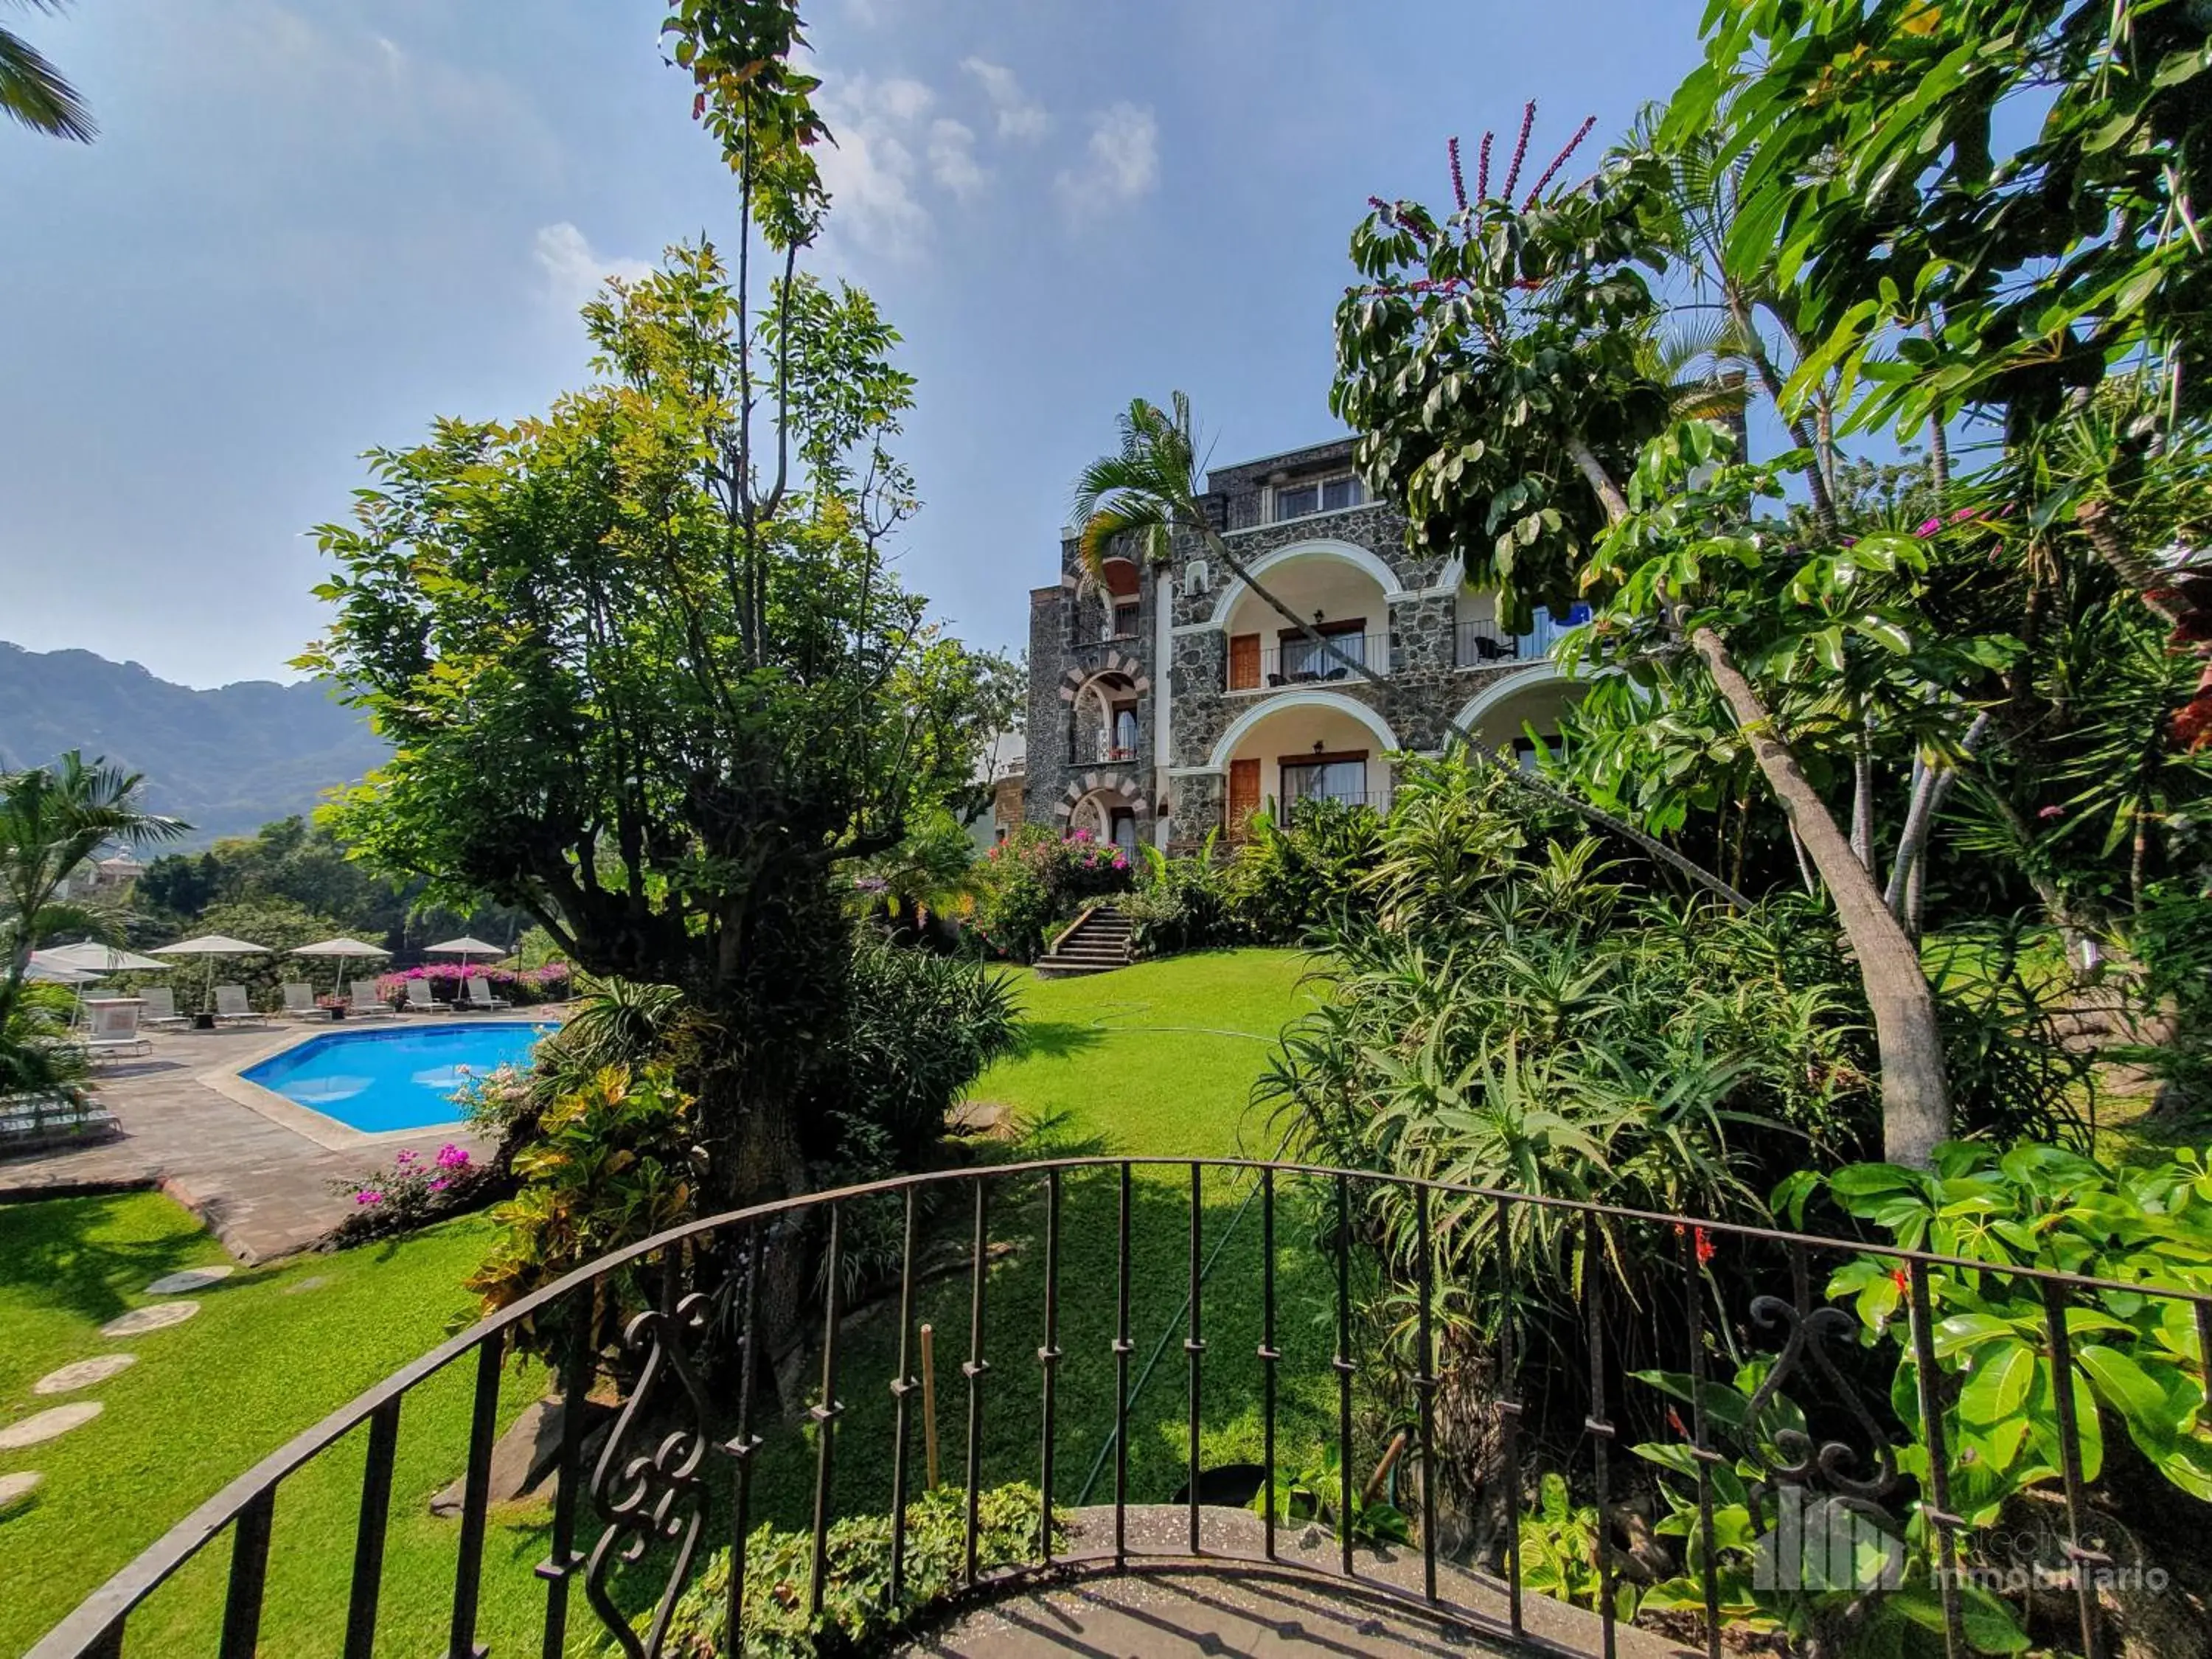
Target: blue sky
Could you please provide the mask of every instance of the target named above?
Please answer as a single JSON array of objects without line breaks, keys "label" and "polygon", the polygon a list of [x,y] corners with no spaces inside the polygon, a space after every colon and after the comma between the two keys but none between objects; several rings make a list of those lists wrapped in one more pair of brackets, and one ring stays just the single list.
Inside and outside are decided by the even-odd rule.
[{"label": "blue sky", "polygon": [[[689,85],[659,60],[653,0],[99,0],[59,16],[9,19],[75,78],[103,128],[88,148],[0,128],[0,281],[9,336],[0,391],[0,636],[39,650],[80,645],[196,685],[273,677],[319,626],[310,525],[344,514],[365,447],[410,441],[438,414],[503,418],[539,409],[586,373],[575,307],[604,271],[635,270],[672,239],[731,229],[733,191],[710,141],[689,123]],[[927,504],[897,552],[903,573],[970,641],[1015,650],[1024,641],[1027,588],[1052,578],[1072,476],[1111,441],[1113,413],[1132,396],[1188,390],[1223,464],[1328,436],[1331,312],[1350,276],[1344,247],[1369,194],[1444,198],[1446,136],[1511,129],[1533,96],[1543,156],[1591,113],[1602,139],[1675,83],[1696,56],[1694,0],[1441,0],[1422,7],[1297,0],[816,0],[808,29],[838,149],[824,162],[837,200],[818,267],[868,286],[901,330],[920,397],[904,446]]]}]

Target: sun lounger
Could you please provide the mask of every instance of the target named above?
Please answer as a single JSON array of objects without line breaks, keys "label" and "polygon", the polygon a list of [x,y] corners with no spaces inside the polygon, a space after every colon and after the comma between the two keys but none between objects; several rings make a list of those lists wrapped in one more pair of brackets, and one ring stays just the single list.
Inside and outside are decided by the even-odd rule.
[{"label": "sun lounger", "polygon": [[427,980],[411,979],[405,981],[404,1012],[437,1012],[448,1011],[447,1006],[439,1004],[434,998],[430,982]]},{"label": "sun lounger", "polygon": [[353,1018],[392,1017],[394,1012],[389,1005],[374,994],[373,991],[365,995],[356,994],[349,995],[347,1001],[348,1016]]},{"label": "sun lounger", "polygon": [[251,1007],[244,987],[234,985],[219,985],[215,988],[216,1007],[215,1016],[218,1023],[263,1022],[265,1017]]},{"label": "sun lounger", "polygon": [[318,1006],[311,986],[302,982],[286,982],[281,988],[283,998],[283,1012],[288,1016],[301,1018],[319,1018],[325,1016],[325,1011]]},{"label": "sun lounger", "polygon": [[494,996],[484,976],[471,976],[466,982],[466,1007],[486,1011],[504,1008],[509,1006],[508,1000]]},{"label": "sun lounger", "polygon": [[173,988],[165,986],[145,988],[137,994],[145,1005],[142,1013],[142,1024],[152,1025],[183,1024],[188,1023],[190,1016],[179,1014],[175,1009]]},{"label": "sun lounger", "polygon": [[92,1058],[146,1053],[151,1045],[139,1029],[142,1010],[135,1002],[116,1002],[90,1007],[91,1022],[82,1045]]}]

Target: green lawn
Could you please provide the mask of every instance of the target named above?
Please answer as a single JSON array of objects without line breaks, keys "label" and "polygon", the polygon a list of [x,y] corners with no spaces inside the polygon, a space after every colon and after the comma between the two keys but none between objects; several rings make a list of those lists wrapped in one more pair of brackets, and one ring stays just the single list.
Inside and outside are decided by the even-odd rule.
[{"label": "green lawn", "polygon": [[[36,1504],[0,1522],[0,1655],[16,1655],[88,1590],[252,1460],[442,1337],[471,1307],[457,1283],[483,1251],[486,1224],[465,1219],[404,1241],[235,1275],[184,1326],[112,1344],[95,1331],[162,1272],[222,1258],[220,1249],[166,1199],[136,1194],[0,1208],[0,1422],[55,1402],[30,1396],[29,1382],[56,1364],[125,1346],[143,1356],[137,1366],[82,1395],[106,1405],[101,1419],[48,1444],[0,1456],[0,1471],[38,1468],[48,1476]],[[1024,982],[1027,1042],[979,1083],[976,1098],[1009,1104],[1053,1148],[1139,1154],[1267,1156],[1280,1133],[1248,1108],[1248,1091],[1276,1030],[1305,1000],[1292,952],[1252,951],[1194,955],[1089,980]],[[402,1421],[383,1598],[386,1651],[441,1651],[456,1527],[427,1513],[428,1498],[457,1474],[466,1437],[467,1367],[412,1393]],[[1164,1500],[1183,1480],[1187,1372],[1180,1314],[1187,1277],[1190,1187],[1185,1171],[1143,1171],[1134,1194],[1136,1366],[1170,1336],[1132,1415],[1132,1496]],[[1074,1501],[1112,1422],[1115,1189],[1110,1176],[1064,1183],[1057,1497]],[[264,1652],[335,1651],[349,1579],[362,1450],[360,1435],[283,1486],[277,1502]],[[1205,1461],[1257,1458],[1260,1216],[1245,1179],[1212,1176],[1201,1195],[1205,1249],[1227,1238],[1203,1296]],[[984,1480],[1036,1479],[1043,1270],[1041,1191],[1010,1194],[993,1211],[993,1237],[1016,1247],[988,1275]],[[1331,1410],[1328,1279],[1302,1244],[1303,1212],[1286,1194],[1279,1225],[1285,1435],[1299,1449],[1320,1445]],[[838,1392],[847,1405],[834,1500],[844,1510],[883,1505],[896,1322],[879,1305],[848,1326]],[[532,1504],[496,1517],[486,1553],[482,1636],[496,1652],[536,1651],[544,1591],[530,1571],[545,1553],[544,1509]],[[228,1551],[220,1545],[153,1599],[132,1625],[132,1651],[212,1651]],[[937,1382],[946,1475],[958,1479],[965,1453],[968,1286],[959,1276],[932,1282],[920,1299],[938,1337]],[[780,1425],[764,1455],[760,1505],[769,1516],[798,1524],[811,1504],[812,1454],[794,1426]],[[950,1252],[966,1237],[967,1211],[957,1204],[932,1219],[933,1249]],[[540,1388],[542,1376],[511,1375],[504,1408],[512,1413]],[[1091,1497],[1111,1497],[1110,1462]]]}]

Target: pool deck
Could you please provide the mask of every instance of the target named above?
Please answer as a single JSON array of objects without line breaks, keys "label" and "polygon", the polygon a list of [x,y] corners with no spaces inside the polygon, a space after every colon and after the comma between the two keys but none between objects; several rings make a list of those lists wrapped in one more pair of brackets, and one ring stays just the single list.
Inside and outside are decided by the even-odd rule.
[{"label": "pool deck", "polygon": [[[428,1154],[450,1140],[483,1158],[493,1150],[487,1141],[456,1127],[364,1136],[295,1107],[295,1121],[267,1104],[280,1098],[229,1075],[286,1047],[333,1030],[331,1024],[273,1018],[264,1026],[154,1034],[146,1057],[102,1061],[96,1069],[98,1097],[121,1122],[122,1134],[82,1148],[57,1148],[0,1159],[0,1201],[106,1188],[156,1187],[192,1210],[241,1262],[258,1263],[306,1250],[353,1210],[349,1202],[329,1192],[328,1182],[385,1169],[403,1146]],[[362,1030],[416,1024],[431,1028],[505,1018],[543,1018],[549,1010],[533,1009],[520,1016],[403,1016]]]}]

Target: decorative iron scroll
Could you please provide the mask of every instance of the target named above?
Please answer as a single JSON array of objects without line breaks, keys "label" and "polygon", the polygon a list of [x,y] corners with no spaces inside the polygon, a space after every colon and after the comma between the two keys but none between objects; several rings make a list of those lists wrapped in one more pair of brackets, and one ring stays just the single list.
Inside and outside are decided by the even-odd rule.
[{"label": "decorative iron scroll", "polygon": [[1787,1428],[1774,1432],[1773,1443],[1790,1461],[1771,1464],[1764,1456],[1755,1431],[1750,1437],[1749,1455],[1765,1468],[1774,1485],[1812,1486],[1816,1474],[1843,1496],[1874,1504],[1896,1490],[1899,1474],[1895,1448],[1832,1359],[1825,1345],[1832,1337],[1850,1344],[1855,1338],[1856,1322],[1844,1310],[1826,1305],[1803,1311],[1785,1298],[1762,1295],[1751,1301],[1750,1316],[1761,1327],[1784,1326],[1789,1333],[1775,1363],[1753,1395],[1747,1412],[1747,1423],[1755,1429],[1761,1413],[1786,1382],[1808,1365],[1826,1380],[1832,1396],[1856,1419],[1873,1452],[1879,1473],[1867,1480],[1850,1473],[1859,1456],[1847,1443],[1832,1441],[1817,1446],[1803,1431]]},{"label": "decorative iron scroll", "polygon": [[[585,1580],[586,1595],[600,1620],[630,1659],[658,1659],[678,1596],[688,1581],[706,1517],[709,1496],[702,1468],[711,1441],[709,1401],[692,1364],[685,1334],[704,1329],[709,1297],[695,1292],[679,1302],[672,1314],[655,1309],[634,1316],[623,1334],[626,1347],[647,1352],[644,1366],[604,1446],[590,1481],[591,1499],[607,1523],[589,1558]],[[646,1637],[641,1640],[608,1594],[607,1581],[617,1563],[634,1565],[656,1542],[681,1540]],[[673,1408],[688,1418],[647,1451],[642,1440],[649,1418]],[[663,1387],[663,1377],[673,1374],[676,1388]]]}]

